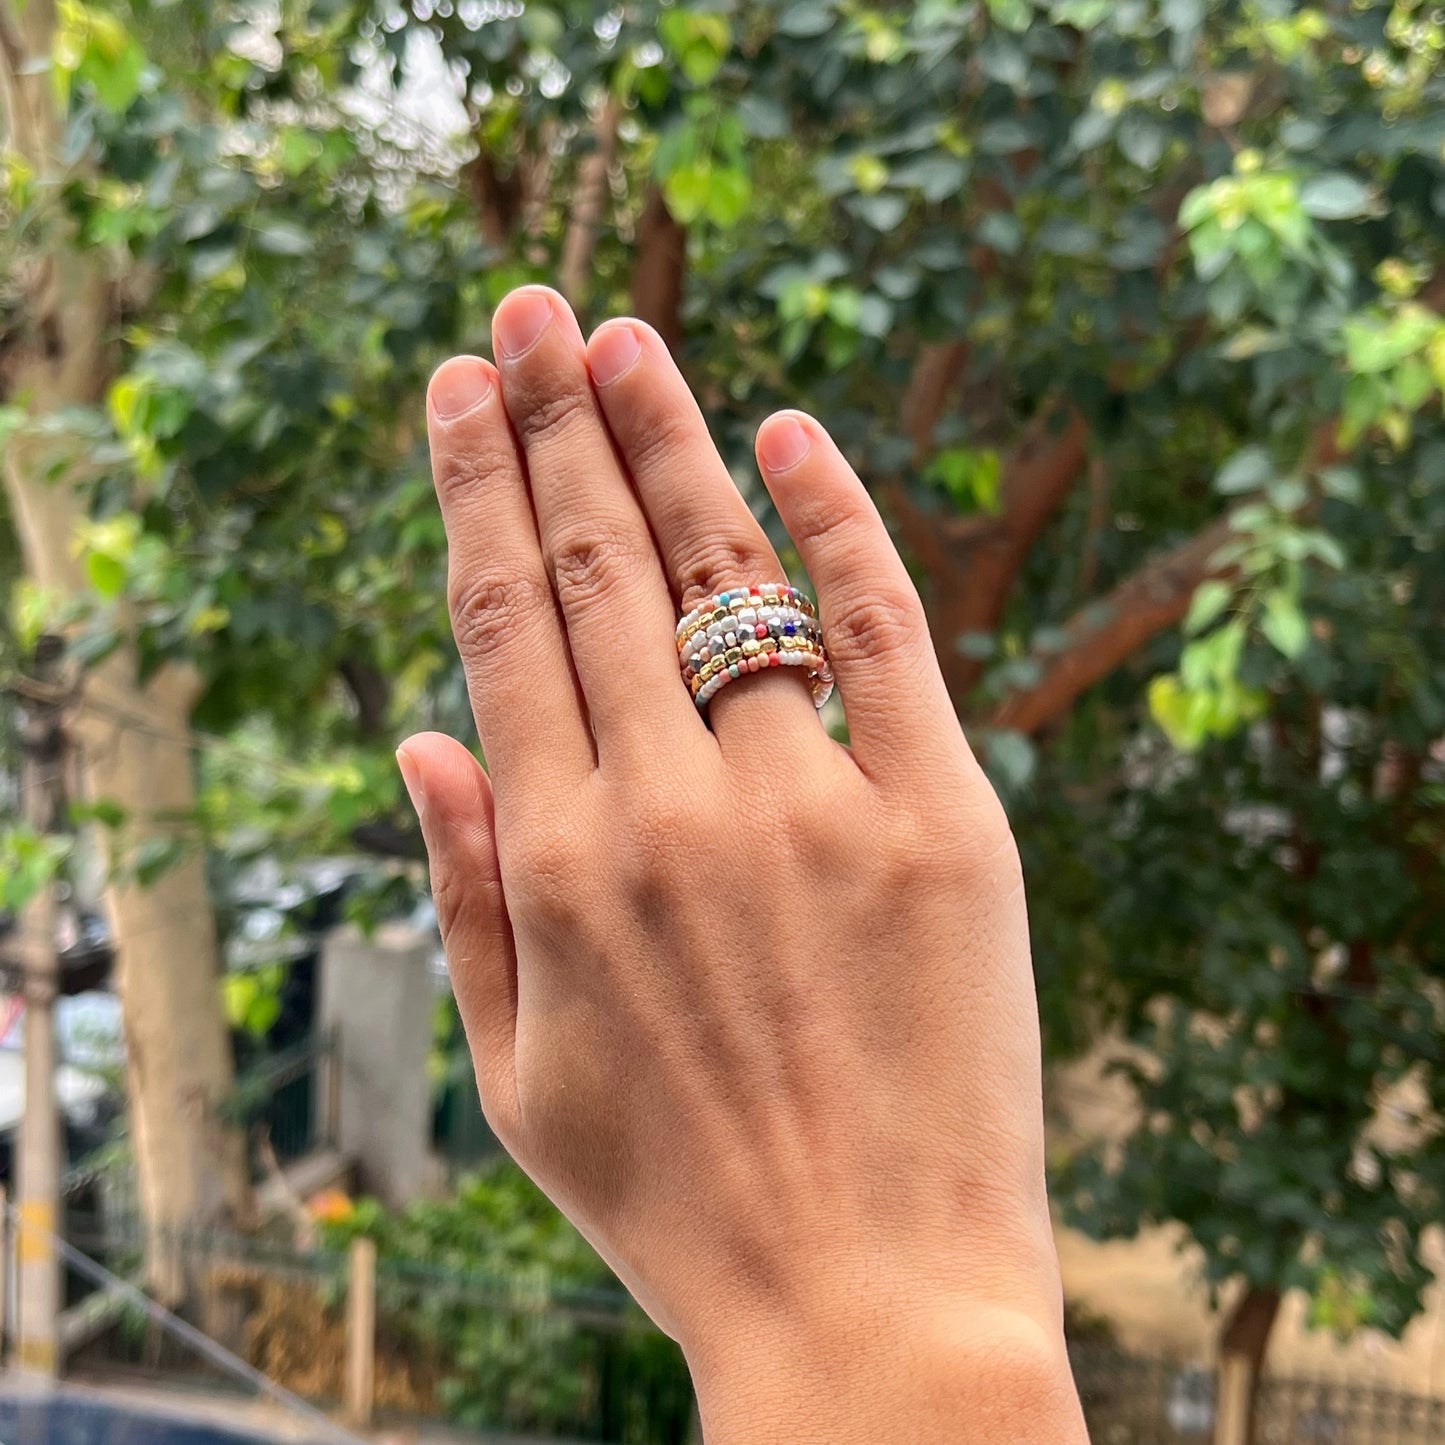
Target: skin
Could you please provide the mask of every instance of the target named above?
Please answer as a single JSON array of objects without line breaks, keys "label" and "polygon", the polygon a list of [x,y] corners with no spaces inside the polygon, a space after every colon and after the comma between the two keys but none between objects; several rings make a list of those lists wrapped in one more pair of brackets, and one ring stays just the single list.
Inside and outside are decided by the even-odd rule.
[{"label": "skin", "polygon": [[781,564],[717,454],[694,400],[659,337],[638,320],[611,320],[586,340],[561,296],[534,286],[511,293],[494,317],[496,364],[453,357],[432,378],[427,407],[434,477],[449,539],[449,604],[488,771],[456,740],[425,733],[403,743],[398,758],[426,837],[438,914],[487,1118],[504,1145],[595,1246],[658,1324],[681,1343],[693,1371],[708,1445],[1086,1441],[1063,1346],[1060,1286],[1046,1203],[1038,1032],[1021,870],[1005,815],[962,734],[935,661],[920,600],[866,491],[819,423],[796,411],[771,416],[757,434],[761,473],[815,585],[852,744],[831,741],[818,720],[800,669],[777,669],[727,685],[701,717],[679,676],[673,633],[679,611],[726,587],[782,579]]}]

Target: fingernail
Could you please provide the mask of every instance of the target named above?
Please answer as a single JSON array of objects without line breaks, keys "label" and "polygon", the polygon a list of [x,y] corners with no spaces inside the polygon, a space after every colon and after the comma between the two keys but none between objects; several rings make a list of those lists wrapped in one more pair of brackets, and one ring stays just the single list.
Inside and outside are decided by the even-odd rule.
[{"label": "fingernail", "polygon": [[429,404],[435,416],[442,420],[454,420],[481,404],[492,390],[491,377],[485,365],[476,357],[462,356],[453,358],[443,364],[433,376],[428,390]]},{"label": "fingernail", "polygon": [[402,747],[397,750],[396,757],[399,769],[408,794],[419,821],[424,823],[426,806],[426,797],[420,771],[415,761]]},{"label": "fingernail", "polygon": [[805,429],[795,417],[782,416],[773,419],[766,425],[759,437],[758,446],[760,460],[766,469],[773,472],[785,471],[798,464],[806,455],[810,447],[810,440]]},{"label": "fingernail", "polygon": [[500,306],[494,319],[498,348],[504,358],[513,359],[527,351],[538,339],[554,315],[550,298],[544,291],[523,291],[509,295]]},{"label": "fingernail", "polygon": [[637,360],[641,352],[641,341],[635,330],[630,326],[616,325],[600,331],[594,335],[588,349],[588,360],[594,383],[600,387],[605,387],[625,374]]}]

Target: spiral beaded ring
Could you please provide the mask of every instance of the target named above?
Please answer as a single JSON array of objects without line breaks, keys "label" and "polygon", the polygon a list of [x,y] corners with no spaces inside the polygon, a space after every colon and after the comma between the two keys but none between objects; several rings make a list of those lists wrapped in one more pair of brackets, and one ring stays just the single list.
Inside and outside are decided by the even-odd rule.
[{"label": "spiral beaded ring", "polygon": [[758,586],[743,586],[716,594],[682,617],[676,631],[681,673],[698,707],[703,710],[720,689],[745,674],[780,666],[807,667],[815,705],[820,709],[832,694],[834,681],[815,607],[799,590],[784,583],[769,583]]}]

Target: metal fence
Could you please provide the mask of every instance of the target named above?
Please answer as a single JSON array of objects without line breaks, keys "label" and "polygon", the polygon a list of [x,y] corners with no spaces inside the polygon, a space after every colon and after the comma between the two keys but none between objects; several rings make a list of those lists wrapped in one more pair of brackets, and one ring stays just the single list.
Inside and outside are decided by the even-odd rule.
[{"label": "metal fence", "polygon": [[336,1109],[340,1097],[335,1074],[339,1049],[334,1031],[312,1035],[266,1059],[240,1077],[224,1110],[225,1116],[259,1138],[264,1136],[279,1163],[291,1163],[314,1149],[335,1146],[337,1131]]},{"label": "metal fence", "polygon": [[[290,1164],[319,1149],[336,1147],[339,1053],[334,1032],[314,1035],[268,1058],[240,1076],[221,1111],[224,1118],[247,1132],[255,1177]],[[121,1149],[109,1148],[67,1171],[61,1185],[64,1237],[82,1250],[105,1259],[137,1247],[142,1235],[139,1196],[133,1161]]]},{"label": "metal fence", "polygon": [[[587,1288],[551,1280],[541,1271],[491,1277],[383,1259],[375,1270],[375,1332],[371,1374],[376,1419],[398,1424],[427,1422],[539,1440],[596,1441],[619,1445],[687,1445],[694,1401],[686,1366],[676,1345],[654,1327],[620,1288]],[[254,1368],[290,1391],[328,1408],[339,1406],[345,1392],[349,1353],[346,1256],[330,1252],[298,1253],[224,1235],[178,1239],[189,1276],[200,1284],[207,1326]],[[200,1387],[223,1388],[226,1382],[193,1354],[179,1351],[141,1315],[131,1310],[89,1339],[72,1363],[88,1379],[181,1377]]]},{"label": "metal fence", "polygon": [[1214,1387],[1212,1373],[1196,1364],[1128,1355],[1104,1344],[1071,1348],[1071,1360],[1093,1445],[1199,1445],[1210,1438],[1214,1420]]},{"label": "metal fence", "polygon": [[[1135,1357],[1106,1346],[1083,1346],[1070,1352],[1093,1445],[1202,1445],[1212,1437],[1215,1411],[1213,1374],[1204,1364]],[[1445,1398],[1417,1395],[1360,1383],[1268,1375],[1261,1385],[1256,1408],[1256,1445],[1445,1445]]]},{"label": "metal fence", "polygon": [[1445,1399],[1412,1395],[1366,1385],[1296,1378],[1267,1379],[1262,1386],[1257,1411],[1257,1445],[1362,1445],[1438,1445],[1445,1440]]},{"label": "metal fence", "polygon": [[[542,1268],[501,1276],[461,1273],[444,1267],[383,1259],[375,1265],[369,1385],[378,1420],[396,1423],[428,1422],[540,1441],[597,1441],[620,1445],[689,1445],[698,1438],[690,1383],[681,1354],[621,1291],[554,1279]],[[349,1329],[347,1256],[326,1250],[307,1253],[230,1236],[185,1237],[177,1243],[205,1302],[201,1324],[253,1367],[289,1391],[330,1409],[348,1395],[348,1362],[355,1354]],[[1207,1445],[1215,1425],[1214,1379],[1201,1363],[1133,1356],[1104,1343],[1072,1347],[1071,1358],[1093,1445]],[[1260,1387],[1256,1445],[1445,1445],[1445,1400],[1340,1381],[1271,1377]],[[181,1350],[139,1309],[121,1307],[74,1354],[71,1365],[86,1376],[181,1376],[212,1389],[229,1384],[193,1351]]]}]

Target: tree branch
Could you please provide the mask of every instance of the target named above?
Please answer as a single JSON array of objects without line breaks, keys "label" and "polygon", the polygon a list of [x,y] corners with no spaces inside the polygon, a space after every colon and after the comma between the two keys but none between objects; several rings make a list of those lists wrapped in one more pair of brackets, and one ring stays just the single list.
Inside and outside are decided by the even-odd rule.
[{"label": "tree branch", "polygon": [[902,421],[904,429],[914,446],[914,465],[922,467],[932,450],[935,431],[951,391],[960,378],[967,362],[969,348],[965,341],[958,339],[946,342],[924,345],[918,354],[902,404]]},{"label": "tree branch", "polygon": [[1104,598],[1085,605],[1065,627],[1066,645],[1043,664],[1042,674],[1033,685],[1014,689],[999,702],[985,719],[988,726],[1034,734],[1063,714],[1086,689],[1122,663],[1145,641],[1184,618],[1196,588],[1208,577],[1226,575],[1229,570],[1214,563],[1215,555],[1234,534],[1230,516],[1224,516],[1175,548],[1154,559],[1120,583]]},{"label": "tree branch", "polygon": [[946,648],[942,663],[951,694],[960,702],[979,676],[982,662],[959,652],[954,644],[965,634],[993,632],[1002,617],[1013,583],[1039,535],[1061,505],[1085,468],[1088,427],[1083,417],[1070,406],[1046,406],[1030,426],[1024,440],[1005,466],[997,514],[960,519],[947,530],[948,571],[935,581],[933,608],[935,630]]},{"label": "tree branch", "polygon": [[338,673],[356,701],[358,728],[363,738],[374,741],[385,733],[391,696],[391,686],[388,676],[368,661],[356,655],[349,655],[339,660]]},{"label": "tree branch", "polygon": [[631,297],[633,314],[654,327],[674,352],[682,339],[681,307],[686,263],[686,231],[670,213],[660,189],[654,186],[650,189],[637,229],[636,253],[632,275]]},{"label": "tree branch", "polygon": [[3,79],[7,90],[16,83],[25,65],[26,58],[24,46],[19,32],[10,14],[8,5],[0,4],[0,62],[3,66]]},{"label": "tree branch", "polygon": [[597,115],[595,126],[595,148],[579,162],[571,217],[562,247],[559,268],[559,287],[574,307],[585,301],[597,237],[608,194],[608,176],[615,152],[619,110],[614,99],[609,98]]},{"label": "tree branch", "polygon": [[49,167],[50,156],[59,135],[60,119],[53,100],[49,74],[32,64],[34,58],[49,55],[55,26],[54,0],[29,0],[18,9],[7,0],[0,0],[0,101],[3,105],[6,144],[42,175]]},{"label": "tree branch", "polygon": [[500,248],[508,243],[520,219],[523,187],[516,171],[504,176],[499,172],[494,158],[483,148],[465,167],[463,173],[476,209],[479,228],[484,240],[490,245]]}]

